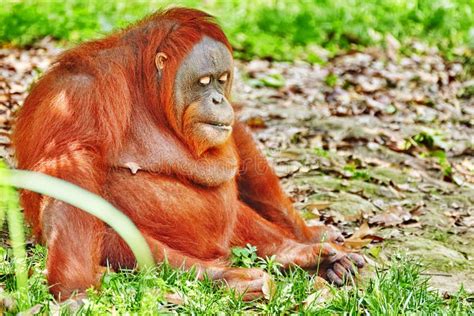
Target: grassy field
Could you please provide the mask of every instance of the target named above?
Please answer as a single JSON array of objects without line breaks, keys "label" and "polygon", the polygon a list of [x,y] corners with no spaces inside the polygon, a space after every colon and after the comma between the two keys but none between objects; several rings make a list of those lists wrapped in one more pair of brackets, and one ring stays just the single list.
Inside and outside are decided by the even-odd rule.
[{"label": "grassy field", "polygon": [[204,315],[222,314],[229,315],[246,313],[269,314],[286,314],[290,313],[328,315],[340,314],[351,315],[359,315],[363,314],[378,315],[422,314],[429,315],[469,315],[473,304],[468,301],[469,297],[462,289],[455,295],[445,300],[429,288],[426,276],[421,276],[422,268],[418,264],[403,257],[394,257],[387,267],[380,269],[372,279],[362,286],[355,286],[341,290],[316,283],[313,277],[303,270],[295,269],[283,274],[271,260],[258,259],[251,255],[251,250],[244,251],[244,258],[256,258],[250,260],[237,260],[240,266],[265,268],[276,281],[276,290],[274,296],[268,301],[242,302],[239,296],[209,281],[197,281],[193,272],[184,272],[171,268],[165,264],[150,270],[140,272],[124,271],[118,273],[110,272],[104,276],[100,290],[89,290],[88,297],[80,306],[72,304],[57,305],[48,291],[47,284],[43,273],[46,255],[45,249],[39,245],[32,249],[29,258],[30,277],[28,281],[28,291],[15,291],[15,281],[11,262],[6,251],[0,248],[3,260],[0,260],[0,279],[9,295],[5,296],[0,293],[0,299],[7,300],[14,306],[10,308],[3,307],[5,314],[14,314],[19,311],[52,313],[59,311],[68,315],[71,311],[92,315],[104,315],[113,311],[118,314],[133,313],[140,315],[153,315],[173,312],[196,315]]},{"label": "grassy field", "polygon": [[269,57],[279,60],[291,60],[295,58],[302,58],[314,62],[320,61],[319,51],[318,47],[324,47],[332,53],[354,46],[364,46],[384,43],[385,35],[390,34],[402,41],[414,38],[422,39],[437,46],[449,55],[457,52],[452,48],[463,47],[474,48],[474,2],[470,0],[383,0],[365,1],[361,0],[281,1],[260,0],[256,1],[200,1],[194,0],[166,1],[120,0],[98,1],[70,0],[66,1],[52,1],[30,0],[18,1],[4,0],[0,10],[0,43],[11,43],[17,45],[27,45],[45,36],[49,36],[72,43],[103,36],[118,27],[122,27],[160,8],[179,5],[194,7],[205,10],[216,16],[224,28],[236,50],[236,56],[248,59],[256,57]]}]

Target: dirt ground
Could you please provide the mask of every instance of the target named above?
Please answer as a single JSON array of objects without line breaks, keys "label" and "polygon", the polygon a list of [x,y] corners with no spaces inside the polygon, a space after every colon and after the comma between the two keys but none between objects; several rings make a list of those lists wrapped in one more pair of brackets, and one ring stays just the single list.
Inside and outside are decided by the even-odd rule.
[{"label": "dirt ground", "polygon": [[[474,292],[474,80],[466,64],[445,61],[436,50],[416,43],[401,52],[395,39],[389,39],[386,49],[371,49],[349,52],[325,61],[322,65],[310,65],[303,62],[281,63],[258,60],[236,63],[234,101],[241,104],[240,117],[253,129],[262,149],[272,162],[287,191],[294,200],[297,207],[311,224],[323,223],[333,225],[344,231],[349,246],[362,251],[373,264],[385,263],[392,254],[401,253],[420,260],[426,267],[426,274],[432,277],[432,285],[443,292],[454,293],[462,284],[468,292]],[[0,157],[14,166],[9,138],[14,114],[21,105],[32,82],[48,68],[54,58],[61,50],[53,41],[47,39],[28,49],[0,48]],[[320,51],[324,61],[326,52]]]}]

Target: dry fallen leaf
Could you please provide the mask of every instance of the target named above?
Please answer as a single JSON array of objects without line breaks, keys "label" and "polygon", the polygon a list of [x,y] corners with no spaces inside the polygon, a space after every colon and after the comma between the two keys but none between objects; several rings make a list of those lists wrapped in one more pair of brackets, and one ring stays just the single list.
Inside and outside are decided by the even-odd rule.
[{"label": "dry fallen leaf", "polygon": [[334,295],[331,291],[327,281],[317,275],[314,280],[313,286],[316,291],[308,296],[303,302],[306,308],[318,306],[322,305],[326,302],[330,300]]},{"label": "dry fallen leaf", "polygon": [[464,226],[469,227],[474,227],[474,216],[471,216],[463,218],[462,222]]},{"label": "dry fallen leaf", "polygon": [[32,307],[28,309],[25,311],[18,313],[17,316],[24,316],[35,315],[39,314],[43,306],[42,304],[37,304]]},{"label": "dry fallen leaf", "polygon": [[168,293],[164,295],[164,299],[168,302],[178,305],[184,305],[186,300],[185,299],[180,293]]},{"label": "dry fallen leaf", "polygon": [[274,295],[276,290],[276,286],[274,282],[268,274],[265,274],[265,277],[262,289],[263,294],[265,299],[270,300],[273,296]]},{"label": "dry fallen leaf", "polygon": [[251,117],[247,119],[246,122],[247,125],[252,128],[265,128],[266,126],[265,122],[262,117]]},{"label": "dry fallen leaf", "polygon": [[312,212],[315,211],[320,211],[325,209],[329,207],[332,203],[333,202],[325,201],[315,201],[311,202],[305,206],[308,210]]},{"label": "dry fallen leaf", "polygon": [[2,315],[4,311],[9,311],[14,309],[16,305],[16,302],[10,295],[6,294],[5,293],[3,288],[1,286],[0,289],[0,315]]},{"label": "dry fallen leaf", "polygon": [[350,237],[345,240],[344,245],[352,249],[360,249],[369,244],[374,240],[379,242],[384,240],[383,238],[376,235],[376,230],[369,227],[368,223],[364,222],[354,234]]},{"label": "dry fallen leaf", "polygon": [[354,234],[349,238],[358,239],[362,239],[366,237],[364,236],[370,235],[374,235],[375,233],[375,231],[369,227],[368,223],[366,222],[364,222],[359,228],[358,230],[354,232]]},{"label": "dry fallen leaf", "polygon": [[387,227],[388,226],[396,226],[405,222],[411,221],[412,217],[411,213],[404,210],[400,207],[392,207],[388,210],[382,214],[378,214],[369,219],[369,224],[375,224]]}]

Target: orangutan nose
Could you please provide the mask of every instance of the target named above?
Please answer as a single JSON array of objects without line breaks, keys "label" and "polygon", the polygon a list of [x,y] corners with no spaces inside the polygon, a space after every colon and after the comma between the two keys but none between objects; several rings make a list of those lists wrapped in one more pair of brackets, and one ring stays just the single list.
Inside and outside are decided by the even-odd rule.
[{"label": "orangutan nose", "polygon": [[213,104],[218,105],[216,104],[221,104],[224,98],[223,95],[219,94],[215,94],[212,96],[212,100]]}]

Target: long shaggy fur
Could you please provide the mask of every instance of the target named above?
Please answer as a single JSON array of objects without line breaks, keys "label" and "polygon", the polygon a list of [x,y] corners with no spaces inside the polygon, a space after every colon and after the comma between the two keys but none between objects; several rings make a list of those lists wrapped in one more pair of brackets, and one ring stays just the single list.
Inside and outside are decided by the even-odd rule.
[{"label": "long shaggy fur", "polygon": [[[186,136],[178,134],[173,109],[173,83],[180,63],[193,46],[207,35],[231,48],[223,32],[210,16],[198,10],[178,8],[157,13],[130,27],[100,40],[85,43],[62,54],[47,73],[35,84],[19,113],[13,139],[19,168],[38,171],[64,179],[106,198],[131,218],[145,236],[157,261],[167,260],[175,266],[194,266],[213,274],[217,267],[225,267],[231,246],[249,243],[256,245],[261,256],[276,254],[286,264],[302,256],[287,250],[303,248],[313,234],[298,215],[281,189],[276,176],[254,144],[250,134],[241,123],[235,124],[232,138],[221,148],[214,148],[197,158],[187,145]],[[82,291],[98,282],[102,271],[100,266],[109,264],[115,267],[134,267],[135,261],[129,248],[117,235],[97,219],[67,204],[25,191],[21,195],[21,204],[38,240],[48,245],[48,278],[53,294],[66,298],[75,290]],[[164,52],[168,57],[164,72],[157,71],[154,61],[157,52]],[[147,168],[134,175],[122,166],[134,159]],[[225,273],[218,272],[215,277],[222,277]]]}]

